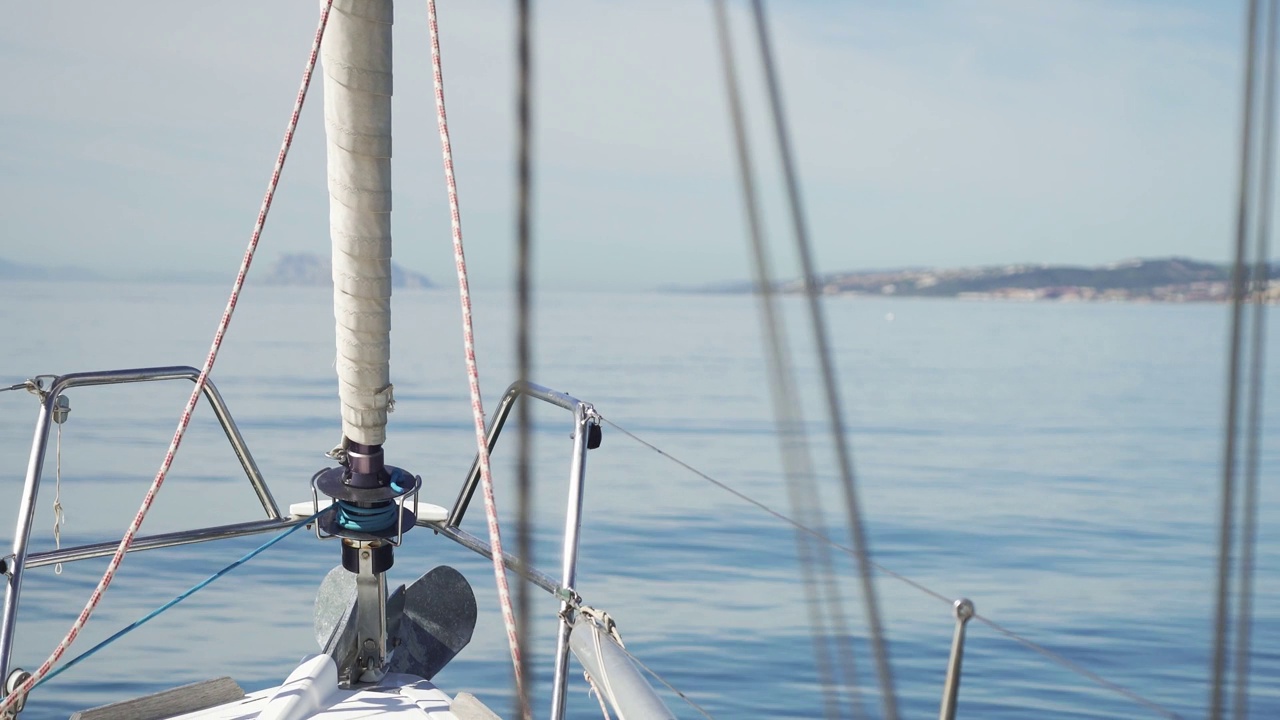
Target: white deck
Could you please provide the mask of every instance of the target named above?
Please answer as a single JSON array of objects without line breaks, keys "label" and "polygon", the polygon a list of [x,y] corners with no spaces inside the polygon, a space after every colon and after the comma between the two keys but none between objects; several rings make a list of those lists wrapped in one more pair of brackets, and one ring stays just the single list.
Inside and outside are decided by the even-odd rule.
[{"label": "white deck", "polygon": [[464,720],[449,710],[453,702],[448,695],[428,681],[409,675],[389,675],[375,687],[356,690],[343,690],[338,687],[336,666],[328,655],[318,655],[305,659],[283,684],[277,687],[248,694],[240,700],[200,711],[175,716],[174,720],[301,720],[313,718],[329,720],[355,720],[361,718],[408,720]]}]

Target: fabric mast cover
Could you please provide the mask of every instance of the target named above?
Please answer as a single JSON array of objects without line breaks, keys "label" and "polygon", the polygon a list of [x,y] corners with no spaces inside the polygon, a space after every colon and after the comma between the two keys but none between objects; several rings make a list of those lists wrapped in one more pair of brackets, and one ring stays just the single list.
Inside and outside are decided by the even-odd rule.
[{"label": "fabric mast cover", "polygon": [[337,355],[336,360],[344,438],[367,446],[384,443],[387,414],[393,401],[389,374],[391,271],[391,198],[392,0],[335,0],[321,50],[324,81],[324,103]]}]

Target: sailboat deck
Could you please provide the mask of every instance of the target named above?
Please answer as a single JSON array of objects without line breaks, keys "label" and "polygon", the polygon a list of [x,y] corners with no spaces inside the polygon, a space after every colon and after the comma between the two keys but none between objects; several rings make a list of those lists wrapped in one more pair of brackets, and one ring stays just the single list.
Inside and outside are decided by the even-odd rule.
[{"label": "sailboat deck", "polygon": [[[270,717],[286,720],[306,718],[324,718],[328,720],[353,720],[372,717],[405,720],[467,720],[484,716],[464,712],[460,716],[452,711],[454,700],[432,683],[409,676],[390,675],[377,687],[354,690],[333,690],[328,697],[320,698],[304,689],[290,687],[293,683],[248,694],[243,699],[208,709],[175,716],[172,720],[247,720]],[[269,712],[273,699],[289,695],[300,701],[278,714]]]},{"label": "sailboat deck", "polygon": [[[412,675],[391,673],[374,685],[345,690],[338,686],[335,663],[328,655],[317,655],[304,660],[282,685],[246,694],[228,678],[188,686],[74,714],[74,720],[264,720],[304,720],[314,718],[329,720],[354,720],[373,717],[403,720],[499,720],[497,715],[472,695],[462,692],[454,699],[428,681]],[[220,682],[227,686],[216,700],[218,692],[210,693],[207,686]],[[228,698],[227,689],[233,690]]]}]

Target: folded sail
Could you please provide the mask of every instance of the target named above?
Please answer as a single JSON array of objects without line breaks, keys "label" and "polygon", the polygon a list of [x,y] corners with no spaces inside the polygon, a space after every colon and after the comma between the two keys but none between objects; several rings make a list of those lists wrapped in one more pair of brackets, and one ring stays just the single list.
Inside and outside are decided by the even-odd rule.
[{"label": "folded sail", "polygon": [[391,395],[389,372],[390,343],[391,249],[390,217],[391,199],[392,0],[335,0],[321,50],[324,80],[324,110],[326,130],[338,374],[344,437],[365,445],[382,445]]}]

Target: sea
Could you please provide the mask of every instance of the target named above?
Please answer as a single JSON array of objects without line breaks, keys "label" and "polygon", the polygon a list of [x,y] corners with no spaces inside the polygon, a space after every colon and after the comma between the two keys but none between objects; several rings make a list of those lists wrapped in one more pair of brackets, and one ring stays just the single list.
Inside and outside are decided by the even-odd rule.
[{"label": "sea", "polygon": [[[964,597],[1017,639],[976,621],[968,624],[958,717],[994,719],[1204,717],[1210,694],[1229,314],[1222,304],[1091,304],[827,297],[824,302],[867,536],[874,561],[947,600],[884,572],[874,575],[902,717],[936,717],[955,623],[949,600]],[[536,299],[533,380],[592,403],[606,419],[663,450],[661,455],[606,424],[601,448],[590,450],[577,589],[587,603],[611,613],[630,652],[701,709],[654,682],[679,718],[822,717],[824,695],[793,528],[681,466],[674,458],[783,514],[792,514],[775,428],[756,300],[750,296],[552,290]],[[317,646],[313,629],[314,591],[339,558],[338,544],[301,531],[33,692],[23,718],[64,718],[74,711],[226,674],[250,691],[274,685]],[[340,437],[331,300],[324,289],[255,286],[250,279],[212,375],[280,505],[311,499],[309,481]],[[38,375],[203,362],[229,288],[219,284],[0,283],[0,385]],[[70,416],[50,437],[31,540],[32,550],[119,539],[160,464],[192,385],[175,381],[70,390]],[[423,476],[423,501],[450,506],[476,453],[457,297],[447,289],[396,293],[392,369],[396,405],[388,426],[387,461]],[[512,712],[512,675],[490,561],[420,527],[407,535],[389,577],[398,585],[446,563],[466,574],[480,611],[471,644],[434,680],[447,691],[471,691],[505,717]],[[142,533],[260,519],[264,515],[207,406],[202,405]],[[1275,484],[1280,377],[1266,372],[1248,718],[1280,718],[1280,494]],[[68,658],[86,650],[267,540],[262,536],[130,554]],[[23,585],[13,666],[35,669],[69,628],[107,564],[104,559],[29,570]],[[802,304],[788,297],[784,314],[822,507],[796,518],[851,543],[813,347]],[[569,477],[571,416],[541,405],[533,412],[535,565],[558,576]],[[487,410],[515,377],[513,295],[503,291],[475,295],[476,349]],[[0,524],[15,520],[37,409],[37,398],[20,390],[0,393]],[[833,566],[852,638],[858,691],[845,710],[881,716],[862,594],[854,561],[838,552]],[[530,623],[536,716],[548,715],[557,603],[535,588]],[[508,548],[514,550],[514,424],[495,450],[497,498]],[[570,718],[601,716],[575,660],[568,699]],[[476,502],[462,526],[484,536],[482,505]],[[55,537],[55,500],[65,520]],[[1280,336],[1272,313],[1267,334]]]}]

